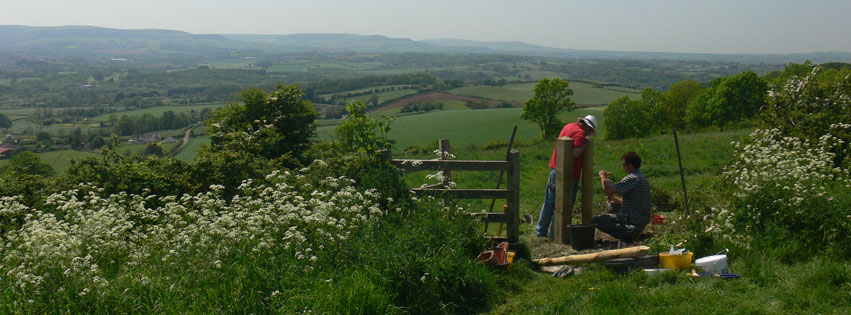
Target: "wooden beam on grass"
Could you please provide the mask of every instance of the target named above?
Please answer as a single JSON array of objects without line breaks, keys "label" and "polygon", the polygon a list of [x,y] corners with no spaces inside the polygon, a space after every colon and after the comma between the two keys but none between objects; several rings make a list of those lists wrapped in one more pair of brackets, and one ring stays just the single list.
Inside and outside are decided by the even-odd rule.
[{"label": "wooden beam on grass", "polygon": [[568,264],[573,265],[610,260],[608,259],[622,258],[637,257],[645,255],[649,252],[650,248],[647,246],[637,246],[621,249],[609,250],[588,254],[564,256],[561,257],[537,259],[533,260],[536,264],[544,266],[557,265],[563,265]]}]

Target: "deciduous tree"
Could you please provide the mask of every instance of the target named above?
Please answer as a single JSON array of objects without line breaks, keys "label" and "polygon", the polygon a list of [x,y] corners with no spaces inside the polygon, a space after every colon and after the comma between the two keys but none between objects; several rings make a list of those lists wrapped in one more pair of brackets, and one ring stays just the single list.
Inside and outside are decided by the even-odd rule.
[{"label": "deciduous tree", "polygon": [[605,128],[606,131],[605,136],[609,139],[621,139],[633,137],[644,137],[650,134],[654,123],[652,119],[650,104],[643,100],[632,100],[627,96],[623,96],[610,103],[603,112],[606,119]]},{"label": "deciduous tree", "polygon": [[287,154],[296,153],[304,149],[313,135],[315,130],[314,122],[318,114],[312,103],[304,98],[304,94],[296,85],[286,86],[278,84],[274,92],[266,93],[259,89],[249,89],[242,92],[242,103],[232,103],[221,109],[214,111],[211,118],[207,122],[207,131],[211,141],[211,147],[212,151],[227,150],[244,151],[271,159],[277,158]]},{"label": "deciduous tree", "polygon": [[558,117],[558,114],[564,111],[569,111],[574,109],[574,102],[568,97],[573,95],[573,91],[569,88],[569,81],[557,78],[553,79],[544,78],[537,83],[534,89],[534,96],[525,103],[521,117],[522,119],[530,121],[538,125],[541,130],[542,139],[553,139],[558,133],[563,124]]}]

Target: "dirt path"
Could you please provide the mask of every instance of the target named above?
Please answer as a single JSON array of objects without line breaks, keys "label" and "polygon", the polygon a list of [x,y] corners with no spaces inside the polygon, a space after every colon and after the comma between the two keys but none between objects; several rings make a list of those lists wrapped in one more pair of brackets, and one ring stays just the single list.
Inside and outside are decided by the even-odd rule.
[{"label": "dirt path", "polygon": [[192,128],[190,128],[185,131],[182,143],[176,150],[174,150],[175,153],[179,152],[188,144]]}]

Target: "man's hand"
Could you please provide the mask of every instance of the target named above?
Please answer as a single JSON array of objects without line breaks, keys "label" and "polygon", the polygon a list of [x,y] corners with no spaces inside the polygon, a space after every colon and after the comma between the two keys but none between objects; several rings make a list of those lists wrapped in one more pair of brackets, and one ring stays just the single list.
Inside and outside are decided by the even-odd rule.
[{"label": "man's hand", "polygon": [[598,174],[598,176],[605,180],[608,175],[612,175],[612,173],[604,170],[600,170]]}]

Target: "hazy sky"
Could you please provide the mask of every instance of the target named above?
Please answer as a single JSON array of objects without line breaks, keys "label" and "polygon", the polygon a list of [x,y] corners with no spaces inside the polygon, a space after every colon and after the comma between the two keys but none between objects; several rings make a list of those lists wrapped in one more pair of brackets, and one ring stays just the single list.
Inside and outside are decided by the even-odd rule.
[{"label": "hazy sky", "polygon": [[821,51],[851,51],[851,0],[814,0],[804,1],[782,0],[633,0],[629,1],[599,0],[576,1],[568,0],[363,0],[352,1],[332,0],[132,0],[0,0],[0,25],[56,26],[61,25],[84,25],[128,29],[156,28],[178,30],[199,34],[255,34],[346,33],[415,39],[454,38],[489,41],[523,41],[528,43],[563,48],[603,50],[725,53],[801,53]]}]

